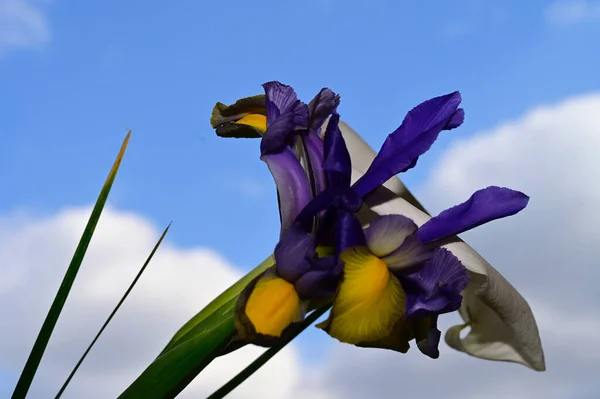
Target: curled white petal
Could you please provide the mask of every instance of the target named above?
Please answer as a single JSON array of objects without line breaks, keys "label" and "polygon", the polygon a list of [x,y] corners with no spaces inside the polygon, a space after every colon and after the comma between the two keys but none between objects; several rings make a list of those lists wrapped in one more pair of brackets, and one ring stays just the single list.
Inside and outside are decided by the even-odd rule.
[{"label": "curled white petal", "polygon": [[[442,246],[458,257],[471,274],[471,279],[467,288],[463,293],[463,303],[459,311],[466,324],[450,328],[446,333],[446,341],[452,348],[480,358],[520,363],[538,371],[545,371],[545,361],[537,324],[528,303],[508,281],[469,245],[456,237]],[[430,216],[397,177],[393,177],[381,188],[371,195],[367,202],[373,212],[379,215],[392,214],[399,214],[409,217],[419,226],[429,220]],[[375,151],[353,130],[345,122],[340,122],[339,126],[350,153],[353,169],[352,182],[356,181],[368,168],[375,155]],[[471,330],[464,338],[460,338],[460,332],[468,326]]]}]

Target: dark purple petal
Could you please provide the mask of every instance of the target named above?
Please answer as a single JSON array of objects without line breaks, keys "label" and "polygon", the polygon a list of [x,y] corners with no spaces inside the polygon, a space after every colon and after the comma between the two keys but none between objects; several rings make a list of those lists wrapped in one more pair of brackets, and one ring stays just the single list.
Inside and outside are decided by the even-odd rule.
[{"label": "dark purple petal", "polygon": [[292,87],[275,81],[262,84],[266,94],[267,129],[261,141],[261,154],[263,155],[281,151],[288,143],[293,132],[298,129],[306,129],[308,122],[308,106],[300,101]]},{"label": "dark purple petal", "polygon": [[417,230],[417,226],[411,219],[401,215],[386,215],[371,221],[369,226],[365,232],[366,241],[370,251],[376,256],[381,258],[386,256],[399,249],[402,244],[408,236],[412,234]]},{"label": "dark purple petal", "polygon": [[315,246],[314,239],[312,235],[301,230],[292,227],[285,233],[276,246],[274,251],[275,265],[279,276],[288,281],[293,283],[304,274],[310,270],[311,266],[309,259],[315,256]]},{"label": "dark purple petal", "polygon": [[422,103],[411,110],[406,116],[399,128],[390,134],[386,139],[373,163],[392,155],[397,150],[405,146],[421,134],[430,130],[437,130],[438,132],[448,127],[453,128],[459,126],[464,118],[464,111],[457,109],[461,101],[461,96],[458,91],[446,95],[433,98]]},{"label": "dark purple petal", "polygon": [[437,327],[437,315],[434,315],[425,317],[411,321],[415,337],[415,340],[420,351],[431,358],[435,359],[439,358],[439,343],[441,336],[441,332]]},{"label": "dark purple petal", "polygon": [[329,270],[314,270],[306,273],[295,282],[295,288],[300,297],[304,299],[308,299],[319,300],[331,298],[335,293],[339,282],[340,274]]},{"label": "dark purple petal", "polygon": [[336,231],[336,254],[338,255],[346,249],[355,246],[361,246],[366,244],[362,227],[356,216],[352,213],[340,209],[337,212]]},{"label": "dark purple petal", "polygon": [[323,88],[311,101],[308,105],[309,117],[309,129],[317,133],[319,132],[324,121],[333,113],[335,113],[340,101],[340,96],[336,94],[328,88]]},{"label": "dark purple petal", "polygon": [[289,148],[285,148],[282,152],[263,156],[262,158],[267,164],[275,181],[280,200],[281,230],[282,234],[289,228],[294,221],[296,217],[311,200],[312,196],[310,184],[306,174],[293,152]]},{"label": "dark purple petal", "polygon": [[[307,105],[298,100],[292,105],[290,109],[285,111],[271,121],[267,121],[267,129],[261,141],[260,147],[261,151],[261,155],[278,152],[284,148],[289,144],[290,138],[297,130],[306,127],[308,115]],[[267,99],[267,105],[269,104]]]},{"label": "dark purple petal", "polygon": [[267,126],[282,114],[291,109],[298,100],[296,93],[292,87],[276,81],[273,81],[262,84],[266,95],[267,121]]},{"label": "dark purple petal", "polygon": [[448,123],[445,128],[445,130],[450,130],[458,127],[463,124],[465,116],[465,114],[464,109],[460,108],[459,108]]},{"label": "dark purple petal", "polygon": [[325,132],[324,145],[324,153],[325,159],[323,167],[328,178],[330,187],[349,187],[351,180],[351,163],[350,156],[338,125],[339,121],[339,115],[335,114],[331,116]]},{"label": "dark purple petal", "polygon": [[309,158],[310,164],[310,172],[313,177],[315,186],[315,195],[316,195],[324,191],[327,187],[327,179],[323,168],[324,160],[324,144],[322,139],[316,134],[309,133],[305,138],[305,148]]},{"label": "dark purple petal", "polygon": [[407,299],[406,304],[406,317],[420,317],[433,314],[440,314],[455,311],[460,307],[462,300],[461,292],[466,288],[469,280],[469,273],[459,260],[448,250],[438,247],[434,252],[432,259],[420,270],[412,274],[397,274],[405,290]]},{"label": "dark purple petal", "polygon": [[419,156],[429,150],[441,131],[456,127],[464,115],[462,110],[456,110],[462,99],[457,91],[450,94],[429,100],[419,105],[409,112],[402,124],[396,131],[389,135],[378,154],[365,174],[353,186],[358,193],[363,197],[368,194],[394,176],[415,166]]},{"label": "dark purple petal", "polygon": [[520,192],[506,188],[492,186],[476,192],[465,202],[441,212],[438,216],[434,217],[420,227],[417,233],[418,237],[425,243],[427,243],[450,237],[461,233],[493,220],[513,215],[517,213],[526,207],[529,200],[528,196]]}]

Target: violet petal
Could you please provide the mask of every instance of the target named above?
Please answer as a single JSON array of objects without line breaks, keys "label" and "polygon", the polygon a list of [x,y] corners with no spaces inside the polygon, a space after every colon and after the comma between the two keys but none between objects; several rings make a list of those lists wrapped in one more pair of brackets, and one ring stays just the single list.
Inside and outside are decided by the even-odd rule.
[{"label": "violet petal", "polygon": [[419,228],[417,235],[424,243],[428,243],[456,235],[493,220],[516,214],[527,206],[529,197],[521,192],[505,188],[491,186],[474,193],[467,201],[441,212],[438,216],[432,218]]},{"label": "violet petal", "polygon": [[320,300],[330,298],[335,294],[339,280],[339,276],[340,275],[328,270],[313,270],[306,273],[295,282],[295,288],[300,297],[304,299],[309,299]]},{"label": "violet petal", "polygon": [[282,152],[263,156],[262,158],[267,164],[275,181],[280,200],[281,230],[282,234],[290,227],[301,210],[310,202],[312,197],[310,184],[307,176],[293,152],[289,148],[285,148]]},{"label": "violet petal", "polygon": [[466,288],[469,280],[469,273],[457,258],[448,250],[438,247],[434,252],[432,259],[419,271],[409,275],[402,274],[398,275],[405,290],[407,298],[406,307],[406,318],[446,313],[454,311],[460,307],[462,300],[461,292]]},{"label": "violet petal", "polygon": [[311,266],[309,258],[315,254],[315,245],[313,236],[310,234],[292,227],[285,233],[276,246],[274,252],[275,264],[278,274],[284,279],[289,282],[294,282],[304,274],[310,270]]},{"label": "violet petal", "polygon": [[[402,124],[396,131],[389,135],[368,170],[353,186],[358,193],[363,197],[368,194],[394,176],[415,166],[419,156],[428,151],[442,130],[453,128],[461,118],[462,111],[456,110],[462,98],[458,92],[429,100],[419,105],[409,112]],[[455,116],[458,111],[459,115]]]},{"label": "violet petal", "polygon": [[309,129],[316,132],[318,134],[324,121],[333,113],[335,113],[340,102],[340,96],[338,95],[328,88],[323,88],[310,102],[308,105],[309,117]]},{"label": "violet petal", "polygon": [[329,120],[324,139],[324,161],[323,168],[329,180],[329,187],[349,187],[351,180],[351,163],[350,156],[343,138],[338,126],[339,120],[339,115],[334,113]]}]

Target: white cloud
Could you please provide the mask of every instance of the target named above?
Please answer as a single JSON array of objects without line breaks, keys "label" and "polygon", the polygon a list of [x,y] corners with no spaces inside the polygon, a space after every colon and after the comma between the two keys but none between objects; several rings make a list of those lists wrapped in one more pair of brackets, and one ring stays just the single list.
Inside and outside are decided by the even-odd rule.
[{"label": "white cloud", "polygon": [[50,40],[51,34],[49,24],[43,11],[39,4],[40,0],[0,0],[0,52],[18,48],[29,47],[33,47],[45,44]]},{"label": "white cloud", "polygon": [[600,1],[594,0],[567,0],[563,1],[555,1],[548,6],[545,11],[545,16],[548,22],[556,24],[573,24],[588,21],[600,21]]},{"label": "white cloud", "polygon": [[[65,394],[66,398],[99,398],[116,397],[159,352],[177,329],[208,302],[241,276],[223,257],[203,248],[183,250],[165,242],[123,307],[84,363]],[[0,320],[11,321],[0,330],[0,368],[19,373],[41,323],[57,289],[91,209],[68,209],[50,218],[36,220],[21,216],[0,219],[0,304]],[[103,215],[83,265],[32,388],[30,398],[47,398],[49,394],[56,393],[61,383],[136,273],[159,236],[157,229],[146,220],[134,214],[107,210]],[[251,394],[271,398],[289,398],[295,390],[300,374],[300,364],[296,350],[290,346],[235,392],[231,397],[247,397]],[[205,397],[252,360],[262,351],[258,348],[247,348],[214,362],[180,397]]]}]

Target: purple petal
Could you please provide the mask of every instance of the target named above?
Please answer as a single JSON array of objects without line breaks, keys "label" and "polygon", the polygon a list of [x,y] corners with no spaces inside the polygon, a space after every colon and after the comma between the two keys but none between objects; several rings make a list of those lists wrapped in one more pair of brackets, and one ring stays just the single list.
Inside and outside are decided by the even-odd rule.
[{"label": "purple petal", "polygon": [[307,105],[298,100],[292,105],[290,109],[283,112],[271,121],[267,121],[267,129],[261,140],[260,148],[262,155],[281,151],[286,146],[287,146],[291,136],[299,129],[306,127],[308,115]]},{"label": "purple petal", "polygon": [[296,129],[301,128],[305,129],[308,124],[308,106],[300,101],[292,87],[275,81],[262,84],[266,94],[267,124],[267,129],[261,141],[261,154],[264,155],[270,153],[281,151],[288,141],[291,135]]},{"label": "purple petal", "polygon": [[324,160],[324,144],[322,139],[316,134],[309,133],[305,138],[305,146],[310,162],[310,169],[309,173],[311,173],[314,179],[315,187],[315,195],[316,195],[324,191],[327,187],[327,179],[323,168]]},{"label": "purple petal", "polygon": [[388,136],[378,154],[365,174],[354,185],[355,190],[363,197],[371,192],[395,175],[414,167],[420,155],[428,151],[442,130],[446,130],[456,127],[464,115],[464,111],[456,109],[462,100],[458,91],[450,94],[429,100],[419,105],[409,112],[402,124],[397,130]]},{"label": "purple petal", "polygon": [[281,277],[289,282],[294,282],[304,274],[310,270],[311,266],[309,258],[315,255],[315,245],[313,235],[292,227],[284,235],[274,249],[275,265],[278,273]]},{"label": "purple petal", "polygon": [[341,274],[328,270],[314,270],[308,272],[298,279],[294,285],[297,292],[301,298],[319,300],[330,298],[335,294],[339,280]]},{"label": "purple petal", "polygon": [[282,235],[292,224],[299,213],[311,200],[312,196],[310,184],[306,174],[293,152],[289,148],[285,148],[282,152],[263,156],[262,158],[267,164],[275,181],[280,200],[281,229]]},{"label": "purple petal", "polygon": [[340,101],[340,96],[336,94],[328,88],[323,88],[311,101],[308,105],[309,117],[309,129],[313,131],[319,132],[324,121],[333,113],[335,113]]},{"label": "purple petal", "polygon": [[437,315],[433,315],[414,320],[411,322],[415,336],[415,340],[420,351],[431,358],[435,359],[439,358],[439,343],[441,336],[441,332],[437,327]]},{"label": "purple petal", "polygon": [[465,114],[464,109],[460,108],[459,108],[448,123],[445,128],[445,130],[450,130],[458,127],[463,124],[465,116]]},{"label": "purple petal", "polygon": [[363,230],[361,225],[354,213],[351,213],[344,210],[337,210],[336,233],[336,254],[338,255],[346,249],[355,246],[360,246],[365,245],[365,240]]},{"label": "purple petal", "polygon": [[382,258],[390,270],[395,272],[410,273],[422,267],[425,262],[431,258],[432,251],[425,246],[415,235],[409,235],[398,249],[390,254]]},{"label": "purple petal", "polygon": [[263,86],[266,96],[267,120],[268,125],[281,115],[292,108],[298,99],[294,90],[291,86],[275,81],[264,83]]},{"label": "purple petal", "polygon": [[412,234],[417,230],[417,225],[410,219],[401,215],[386,215],[373,220],[365,232],[366,241],[370,251],[376,256],[381,258],[386,256],[399,249],[407,237]]},{"label": "purple petal", "polygon": [[448,127],[453,128],[459,126],[464,118],[464,111],[457,109],[461,101],[461,96],[458,91],[446,95],[433,98],[422,103],[411,110],[404,119],[400,127],[387,137],[378,154],[374,161],[388,157],[398,149],[405,146],[421,134],[430,130],[437,130],[438,132]]},{"label": "purple petal", "polygon": [[421,226],[416,234],[424,243],[428,243],[438,240],[450,237],[461,233],[493,220],[513,215],[517,213],[526,207],[529,200],[528,196],[520,192],[506,188],[492,186],[476,192],[465,202],[448,209],[444,211]]},{"label": "purple petal", "polygon": [[351,163],[350,156],[343,138],[338,126],[339,122],[339,114],[333,114],[330,119],[325,133],[324,144],[324,151],[325,159],[323,167],[328,177],[330,187],[349,187],[351,180]]},{"label": "purple petal", "polygon": [[469,280],[469,273],[457,258],[448,250],[438,247],[434,252],[432,259],[428,262],[424,268],[415,273],[407,275],[403,274],[398,275],[406,292],[407,299],[406,306],[406,317],[418,317],[433,314],[440,314],[455,311],[460,307],[462,300],[461,292],[466,288]]}]

